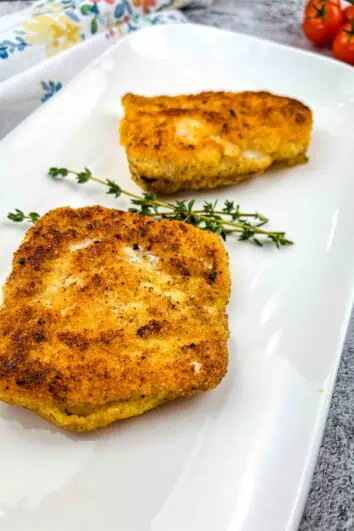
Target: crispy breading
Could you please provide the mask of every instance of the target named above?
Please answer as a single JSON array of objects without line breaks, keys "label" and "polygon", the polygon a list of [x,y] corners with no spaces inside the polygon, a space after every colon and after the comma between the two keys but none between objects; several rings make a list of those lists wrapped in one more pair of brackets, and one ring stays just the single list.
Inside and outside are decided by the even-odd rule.
[{"label": "crispy breading", "polygon": [[121,99],[126,113],[120,127],[120,141],[125,148],[132,177],[142,188],[162,193],[169,193],[181,190],[204,189],[237,183],[267,169],[275,163],[292,165],[306,161],[306,153],[310,139],[312,124],[312,114],[309,108],[296,100],[271,94],[267,92],[204,92],[196,95],[148,97],[127,94]]},{"label": "crispy breading", "polygon": [[13,259],[13,269],[3,289],[3,304],[0,310],[0,400],[30,409],[52,422],[69,430],[84,431],[103,427],[117,420],[140,414],[169,400],[211,389],[218,385],[227,370],[228,358],[227,344],[228,328],[225,308],[229,297],[230,283],[227,254],[219,237],[184,223],[164,220],[159,222],[147,217],[95,206],[77,209],[62,208],[49,212],[29,231]]}]

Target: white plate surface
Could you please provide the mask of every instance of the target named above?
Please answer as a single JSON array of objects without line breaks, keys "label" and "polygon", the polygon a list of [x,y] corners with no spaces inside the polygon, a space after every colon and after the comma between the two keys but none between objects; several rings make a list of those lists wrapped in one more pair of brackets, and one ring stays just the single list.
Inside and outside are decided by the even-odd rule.
[{"label": "white plate surface", "polygon": [[197,195],[198,199],[233,199],[247,210],[258,210],[271,218],[273,229],[285,229],[297,245],[282,250],[257,248],[230,240],[227,245],[231,262],[233,289],[229,309],[231,334],[229,372],[217,390],[197,397],[172,403],[142,416],[87,435],[68,434],[27,411],[4,405],[0,405],[0,531],[283,531],[297,528],[307,493],[323,429],[353,298],[354,276],[354,248],[352,244],[354,182],[353,175],[354,71],[346,66],[324,58],[243,35],[192,25],[158,27],[138,32],[111,49],[58,96],[35,113],[0,144],[0,216],[1,248],[0,281],[6,280],[12,254],[22,239],[26,228],[2,221],[14,207],[43,212],[62,205],[80,206],[98,203],[114,207],[117,201],[105,195],[99,186],[52,182],[45,174],[51,164],[80,169],[87,165],[97,175],[113,179],[134,191],[139,190],[129,177],[124,151],[118,145],[117,123],[122,113],[120,98],[128,90],[148,95],[186,93],[208,89],[222,90],[265,89],[300,99],[313,108],[315,121],[308,165],[275,171],[238,186]]}]

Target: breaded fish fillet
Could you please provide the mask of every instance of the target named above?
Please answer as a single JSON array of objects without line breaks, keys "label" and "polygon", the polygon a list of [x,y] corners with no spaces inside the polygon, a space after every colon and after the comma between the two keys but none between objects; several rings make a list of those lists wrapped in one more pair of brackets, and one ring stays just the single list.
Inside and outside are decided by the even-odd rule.
[{"label": "breaded fish fillet", "polygon": [[106,426],[117,420],[140,414],[169,400],[211,389],[219,384],[227,369],[228,359],[227,343],[228,329],[225,307],[229,298],[230,282],[227,254],[218,236],[183,223],[168,220],[159,222],[147,217],[98,207],[76,209],[62,208],[49,212],[29,231],[13,259],[13,269],[3,289],[3,304],[0,310],[0,400],[30,409],[52,422],[69,430],[84,431]]},{"label": "breaded fish fillet", "polygon": [[265,170],[275,163],[291,165],[306,161],[306,153],[310,139],[312,124],[312,114],[309,108],[298,101],[266,92],[206,92],[195,95],[148,97],[126,94],[122,100],[126,115],[120,125],[120,142],[125,147],[132,177],[142,188],[162,193],[168,193],[180,190],[203,189],[236,183]]}]

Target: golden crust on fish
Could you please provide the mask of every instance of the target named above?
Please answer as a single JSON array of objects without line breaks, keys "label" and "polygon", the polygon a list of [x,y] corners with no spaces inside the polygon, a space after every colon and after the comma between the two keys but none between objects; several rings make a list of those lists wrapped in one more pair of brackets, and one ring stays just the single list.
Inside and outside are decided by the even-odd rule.
[{"label": "golden crust on fish", "polygon": [[218,385],[227,370],[228,358],[227,344],[228,328],[225,308],[229,297],[230,283],[227,254],[219,238],[215,235],[183,223],[165,220],[160,222],[139,215],[97,207],[75,209],[62,208],[49,212],[29,231],[13,259],[13,269],[3,289],[3,304],[0,310],[0,399],[8,403],[26,407],[52,422],[69,430],[84,431],[103,427],[117,420],[140,414],[169,400],[211,389]]},{"label": "golden crust on fish", "polygon": [[311,136],[312,116],[310,109],[297,100],[278,96],[265,92],[205,92],[194,95],[147,97],[127,94],[121,99],[126,113],[120,127],[120,142],[125,147],[132,178],[143,188],[162,193],[169,193],[181,190],[203,189],[236,183],[262,172],[274,164],[292,165],[306,161],[306,153]]}]

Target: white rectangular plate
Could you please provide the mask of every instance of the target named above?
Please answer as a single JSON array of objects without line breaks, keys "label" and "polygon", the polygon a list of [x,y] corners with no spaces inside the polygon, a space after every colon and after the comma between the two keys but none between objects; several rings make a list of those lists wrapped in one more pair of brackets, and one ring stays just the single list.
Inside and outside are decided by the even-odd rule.
[{"label": "white rectangular plate", "polygon": [[229,372],[216,391],[166,405],[147,414],[87,435],[68,434],[27,411],[4,405],[0,405],[0,531],[204,531],[281,531],[295,529],[300,519],[321,438],[353,298],[354,274],[352,127],[354,120],[354,71],[347,66],[314,55],[250,37],[204,27],[188,25],[158,27],[138,32],[108,51],[66,89],[17,128],[0,144],[0,214],[1,248],[0,281],[4,281],[10,267],[11,257],[27,229],[4,221],[9,210],[16,208],[43,212],[62,205],[79,206],[99,203],[111,207],[120,205],[97,185],[53,182],[45,175],[49,166],[58,165],[79,169],[88,166],[96,175],[113,179],[133,191],[139,190],[129,177],[124,151],[118,144],[118,121],[122,114],[120,98],[127,90],[147,95],[187,93],[209,89],[222,90],[265,89],[300,99],[313,108],[315,123],[308,165],[274,171],[243,184],[196,195],[199,200],[233,199],[247,210],[258,210],[271,218],[273,229],[284,229],[297,245],[282,250],[258,248],[231,240],[226,244],[230,255],[233,289],[229,309],[231,335]]}]

